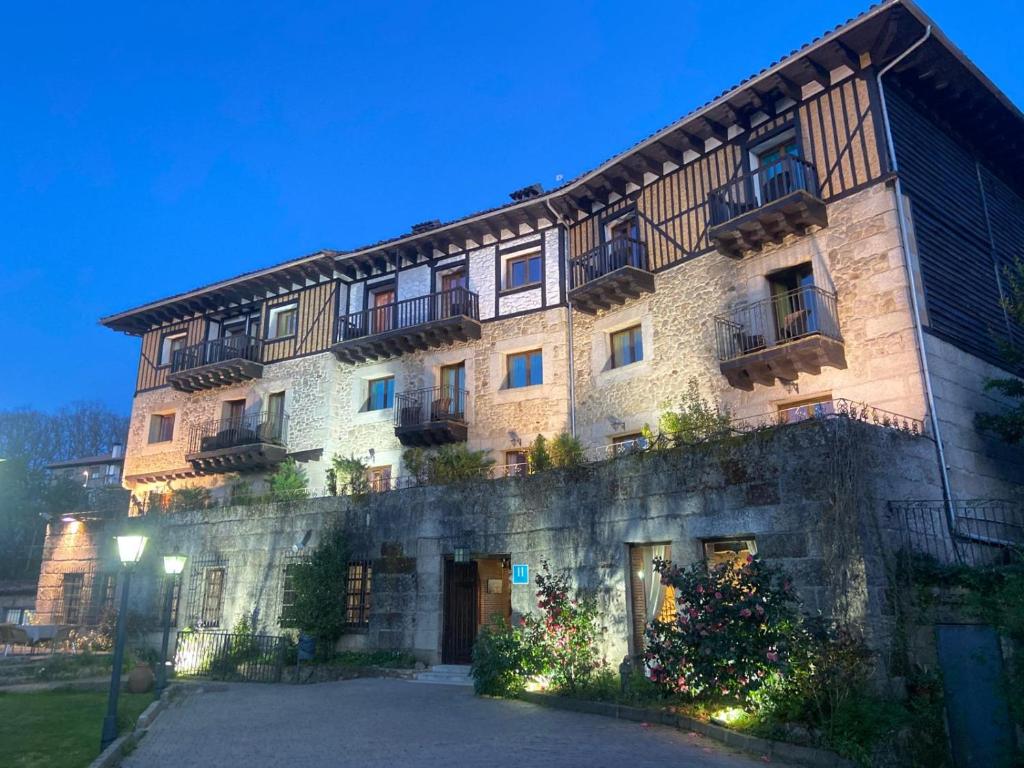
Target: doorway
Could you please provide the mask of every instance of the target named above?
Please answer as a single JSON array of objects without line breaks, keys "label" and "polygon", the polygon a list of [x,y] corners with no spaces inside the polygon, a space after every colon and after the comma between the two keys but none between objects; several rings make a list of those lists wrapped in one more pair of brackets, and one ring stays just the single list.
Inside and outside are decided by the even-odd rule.
[{"label": "doorway", "polygon": [[508,556],[480,556],[463,563],[447,557],[444,572],[442,658],[444,664],[471,664],[473,646],[481,629],[494,622],[510,623],[511,619],[511,562]]}]

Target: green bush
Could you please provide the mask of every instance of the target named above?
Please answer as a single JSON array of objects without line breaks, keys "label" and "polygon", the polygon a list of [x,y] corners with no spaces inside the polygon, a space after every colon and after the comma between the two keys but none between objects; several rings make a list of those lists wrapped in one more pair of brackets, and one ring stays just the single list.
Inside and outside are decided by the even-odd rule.
[{"label": "green bush", "polygon": [[419,448],[410,448],[403,453],[403,464],[408,473],[416,477],[419,482],[434,485],[448,484],[478,480],[487,477],[494,462],[484,450],[474,451],[469,449],[464,442],[442,446],[437,449],[426,450]]},{"label": "green bush", "polygon": [[695,378],[691,378],[676,410],[667,410],[659,416],[658,427],[660,435],[655,435],[649,425],[644,425],[642,432],[650,445],[657,445],[659,436],[664,438],[674,445],[695,444],[719,437],[728,433],[730,422],[730,413],[726,410],[720,410],[701,395],[698,383]]},{"label": "green bush", "polygon": [[353,456],[345,457],[336,454],[332,458],[332,467],[328,471],[328,484],[331,495],[335,495],[339,492],[355,495],[360,495],[369,492],[370,486],[367,476],[368,467],[363,461]]},{"label": "green bush", "polygon": [[536,438],[527,450],[527,458],[530,472],[533,473],[546,471],[552,468],[552,460],[547,448],[547,442],[543,435],[538,434]]},{"label": "green bush", "polygon": [[209,488],[190,486],[171,490],[167,510],[171,512],[183,512],[208,508],[211,504],[211,496]]},{"label": "green bush", "polygon": [[305,469],[299,466],[293,458],[288,458],[281,464],[273,475],[269,478],[272,497],[276,500],[284,501],[304,499],[308,497],[307,487],[308,483]]},{"label": "green bush", "polygon": [[471,672],[476,693],[482,695],[512,697],[523,691],[530,677],[544,673],[546,666],[546,656],[543,645],[535,635],[534,629],[523,626],[513,628],[501,623],[496,622],[483,628],[473,647]]},{"label": "green bush", "polygon": [[307,560],[293,564],[290,570],[294,592],[294,601],[288,617],[289,622],[317,639],[318,654],[330,654],[337,640],[345,631],[347,622],[345,595],[348,573],[349,550],[342,529],[336,526],[327,530],[319,544],[312,552]]},{"label": "green bush", "polygon": [[554,468],[564,469],[576,467],[582,465],[585,460],[584,450],[579,440],[567,432],[562,432],[551,441],[550,451],[551,463]]}]

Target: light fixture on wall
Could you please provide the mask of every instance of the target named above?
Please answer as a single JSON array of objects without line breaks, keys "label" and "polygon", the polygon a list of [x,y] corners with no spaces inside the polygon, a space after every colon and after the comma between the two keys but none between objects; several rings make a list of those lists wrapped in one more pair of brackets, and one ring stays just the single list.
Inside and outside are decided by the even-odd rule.
[{"label": "light fixture on wall", "polygon": [[624,421],[618,419],[610,415],[607,419],[613,430],[617,432],[624,431],[626,426]]},{"label": "light fixture on wall", "polygon": [[521,439],[515,431],[509,430],[507,434],[509,438],[510,444],[514,446],[521,446],[522,442]]},{"label": "light fixture on wall", "polygon": [[375,460],[375,449],[371,447],[371,448],[368,449],[368,456],[371,462]]}]

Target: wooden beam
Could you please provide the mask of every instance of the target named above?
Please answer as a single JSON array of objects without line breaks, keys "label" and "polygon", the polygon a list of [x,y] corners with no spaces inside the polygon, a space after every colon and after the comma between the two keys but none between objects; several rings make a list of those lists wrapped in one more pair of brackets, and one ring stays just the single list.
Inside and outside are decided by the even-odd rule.
[{"label": "wooden beam", "polygon": [[792,100],[798,102],[802,99],[802,89],[792,80],[786,76],[777,72],[775,77],[777,86],[783,96]]},{"label": "wooden beam", "polygon": [[824,87],[828,87],[831,83],[831,77],[830,70],[825,66],[815,60],[811,56],[807,55],[800,60],[804,68],[810,72],[813,79],[818,82]]},{"label": "wooden beam", "polygon": [[632,159],[639,167],[641,173],[648,172],[658,176],[662,175],[663,171],[663,163],[643,152],[638,152],[633,155]]},{"label": "wooden beam", "polygon": [[711,137],[716,139],[725,144],[728,140],[728,136],[727,129],[715,120],[706,117],[701,120],[702,126],[710,133]]},{"label": "wooden beam", "polygon": [[838,56],[842,63],[849,67],[852,71],[856,72],[860,70],[860,55],[854,50],[837,37],[833,42],[833,47],[837,56]]}]

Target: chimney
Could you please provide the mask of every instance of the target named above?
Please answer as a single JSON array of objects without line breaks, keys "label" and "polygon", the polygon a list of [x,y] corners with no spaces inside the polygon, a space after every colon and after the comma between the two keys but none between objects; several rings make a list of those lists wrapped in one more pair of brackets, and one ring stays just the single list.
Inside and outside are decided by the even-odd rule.
[{"label": "chimney", "polygon": [[516,202],[520,202],[535,197],[540,196],[543,192],[542,184],[536,183],[510,193],[510,198]]},{"label": "chimney", "polygon": [[412,234],[421,234],[441,226],[440,220],[435,219],[412,225],[411,230]]}]

